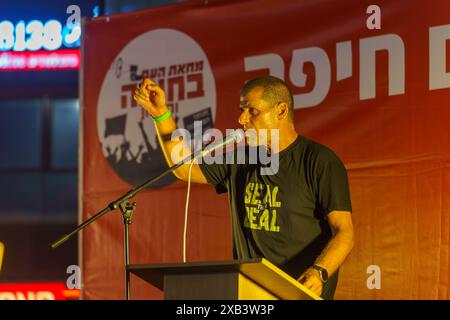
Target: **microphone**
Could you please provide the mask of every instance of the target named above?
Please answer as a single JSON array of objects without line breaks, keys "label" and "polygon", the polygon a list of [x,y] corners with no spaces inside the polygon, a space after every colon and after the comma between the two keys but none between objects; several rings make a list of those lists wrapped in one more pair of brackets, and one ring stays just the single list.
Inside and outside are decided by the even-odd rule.
[{"label": "microphone", "polygon": [[245,135],[242,129],[239,129],[235,130],[230,134],[226,136],[222,139],[214,142],[210,144],[204,148],[201,154],[202,157],[210,153],[215,150],[223,147],[232,143],[239,143],[244,139]]}]

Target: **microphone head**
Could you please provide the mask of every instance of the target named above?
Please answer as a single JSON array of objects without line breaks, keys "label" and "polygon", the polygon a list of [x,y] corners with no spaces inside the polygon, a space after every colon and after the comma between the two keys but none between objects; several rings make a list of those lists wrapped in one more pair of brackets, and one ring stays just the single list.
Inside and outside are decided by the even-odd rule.
[{"label": "microphone head", "polygon": [[216,149],[221,148],[227,145],[235,143],[237,144],[241,142],[244,139],[245,135],[242,129],[236,129],[225,137],[206,146],[203,151],[203,156]]}]

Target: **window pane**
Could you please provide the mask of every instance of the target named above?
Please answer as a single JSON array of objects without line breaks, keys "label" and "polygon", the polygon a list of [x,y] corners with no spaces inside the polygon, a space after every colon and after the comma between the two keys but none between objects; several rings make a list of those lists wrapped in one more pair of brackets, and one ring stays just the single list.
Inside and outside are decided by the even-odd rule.
[{"label": "window pane", "polygon": [[4,172],[0,174],[0,202],[2,205],[0,208],[0,222],[4,219],[15,220],[22,221],[20,220],[38,221],[44,219],[63,218],[76,220],[77,216],[77,173],[66,172],[62,173],[44,173],[40,172],[8,173]]},{"label": "window pane", "polygon": [[79,110],[78,99],[64,99],[62,100],[54,100],[52,104],[52,124],[51,131],[52,161],[51,166],[56,169],[69,168],[76,168],[78,163],[78,132]]},{"label": "window pane", "polygon": [[53,173],[45,175],[44,180],[45,185],[43,189],[43,211],[47,218],[57,217],[72,217],[75,221],[77,217],[77,173],[63,172],[65,173]]},{"label": "window pane", "polygon": [[41,166],[42,132],[42,108],[40,99],[16,99],[12,100],[0,100],[0,168],[4,169],[9,168],[38,168]]},{"label": "window pane", "polygon": [[2,182],[0,185],[0,201],[2,205],[0,209],[0,220],[4,218],[14,219],[18,219],[20,220],[26,218],[35,220],[40,218],[42,213],[43,195],[43,183],[44,175],[41,173],[8,173],[0,173],[0,178]]}]

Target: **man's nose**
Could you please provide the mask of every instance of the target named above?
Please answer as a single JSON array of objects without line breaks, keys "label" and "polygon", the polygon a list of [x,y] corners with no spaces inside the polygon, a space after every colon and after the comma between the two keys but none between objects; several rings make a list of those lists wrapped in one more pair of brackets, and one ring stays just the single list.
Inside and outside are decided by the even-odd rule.
[{"label": "man's nose", "polygon": [[248,113],[247,111],[242,111],[240,115],[238,120],[239,124],[243,126],[249,122],[249,118]]}]

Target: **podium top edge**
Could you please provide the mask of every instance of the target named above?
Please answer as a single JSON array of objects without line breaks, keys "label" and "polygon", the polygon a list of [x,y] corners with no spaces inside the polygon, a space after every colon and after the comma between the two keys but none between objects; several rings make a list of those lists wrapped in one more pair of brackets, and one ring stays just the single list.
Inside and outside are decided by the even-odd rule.
[{"label": "podium top edge", "polygon": [[237,260],[215,261],[203,261],[185,262],[187,263],[179,262],[168,263],[154,264],[130,264],[125,268],[131,272],[144,269],[166,269],[166,270],[183,268],[183,269],[191,267],[193,268],[210,267],[229,267],[231,268],[246,264],[251,264],[265,262],[269,262],[263,258],[253,258],[255,259],[241,260]]}]

